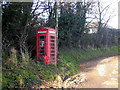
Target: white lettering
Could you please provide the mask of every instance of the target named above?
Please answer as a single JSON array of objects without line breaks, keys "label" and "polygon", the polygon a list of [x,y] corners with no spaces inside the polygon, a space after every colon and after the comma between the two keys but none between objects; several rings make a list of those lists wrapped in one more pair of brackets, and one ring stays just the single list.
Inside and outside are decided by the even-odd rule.
[{"label": "white lettering", "polygon": [[49,33],[56,33],[53,31],[49,31]]},{"label": "white lettering", "polygon": [[46,33],[48,31],[38,31],[38,33]]}]

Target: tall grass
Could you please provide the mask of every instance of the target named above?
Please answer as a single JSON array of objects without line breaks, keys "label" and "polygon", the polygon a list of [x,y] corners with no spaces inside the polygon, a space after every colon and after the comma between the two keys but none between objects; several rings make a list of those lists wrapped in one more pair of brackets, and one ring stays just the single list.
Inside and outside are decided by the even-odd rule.
[{"label": "tall grass", "polygon": [[110,48],[106,48],[100,49],[101,48],[95,49],[95,48],[79,49],[71,49],[73,50],[69,49],[71,50],[67,49],[61,50],[59,52],[58,63],[57,65],[60,70],[61,74],[68,75],[72,75],[78,72],[79,68],[78,65],[81,63],[87,62],[88,60],[93,58],[106,56],[117,55],[118,55],[118,46],[114,46]]},{"label": "tall grass", "polygon": [[80,49],[65,50],[64,48],[64,52],[62,49],[59,53],[60,55],[58,56],[62,57],[62,59],[67,61],[67,62],[71,61],[71,62],[75,61],[73,62],[80,60],[82,61],[84,59],[88,59],[100,56],[104,56],[117,55],[119,54],[118,50],[118,46],[112,46],[114,47],[100,49],[100,48],[95,49],[95,48]]},{"label": "tall grass", "polygon": [[22,53],[22,65],[24,65],[28,64],[29,59],[30,59],[28,54]]},{"label": "tall grass", "polygon": [[17,67],[17,58],[16,53],[17,53],[14,47],[13,49],[12,47],[11,51],[9,60],[10,59]]},{"label": "tall grass", "polygon": [[[37,84],[41,85],[44,81],[54,81],[57,76],[57,75],[61,76],[63,80],[64,80],[70,76],[76,74],[80,70],[78,64],[79,66],[79,63],[87,62],[88,60],[92,58],[104,56],[117,55],[118,53],[118,48],[117,46],[113,46],[115,47],[100,49],[89,48],[82,50],[84,49],[67,49],[61,50],[59,51],[59,55],[57,61],[57,67],[53,66],[55,65],[51,65],[39,64],[35,63],[35,60],[30,60],[29,58],[29,63],[27,63],[29,57],[25,56],[25,58],[21,61],[23,62],[19,62],[21,60],[17,59],[17,58],[15,52],[14,54],[12,53],[10,57],[6,57],[6,56],[3,52],[2,55],[3,66],[2,69],[3,70],[2,77],[2,85],[3,89],[6,88],[12,88],[17,87],[15,88],[22,87],[30,87]],[[24,65],[20,65],[24,63]],[[12,61],[12,62],[9,61],[13,60]],[[16,60],[18,61],[17,63]],[[25,64],[26,63],[28,64]]]}]

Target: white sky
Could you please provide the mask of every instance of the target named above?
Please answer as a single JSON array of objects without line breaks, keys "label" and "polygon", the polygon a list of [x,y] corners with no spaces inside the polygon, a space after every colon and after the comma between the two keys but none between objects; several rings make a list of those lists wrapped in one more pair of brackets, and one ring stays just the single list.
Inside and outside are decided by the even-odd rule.
[{"label": "white sky", "polygon": [[101,0],[106,3],[103,4],[108,4],[112,2],[115,2],[112,4],[110,9],[113,10],[114,10],[114,12],[116,16],[112,17],[110,21],[109,20],[108,25],[112,26],[114,28],[118,28],[118,3],[120,0],[114,0],[116,1],[112,0]]},{"label": "white sky", "polygon": [[[108,5],[110,5],[110,7],[107,12],[107,13],[104,17],[105,22],[107,19],[108,21],[109,16],[111,15],[112,16],[109,21],[108,23],[108,27],[109,25],[110,27],[118,29],[118,3],[120,0],[95,0],[92,2],[100,1],[101,3],[102,8],[104,8]],[[97,19],[96,19],[94,20],[92,21],[95,22],[96,22]],[[91,19],[88,19],[88,21],[91,21]],[[95,16],[93,15],[92,15],[93,17]],[[96,9],[96,8],[95,7],[95,9]],[[88,15],[89,17],[89,14]],[[104,23],[104,22],[103,21],[103,23]]]}]

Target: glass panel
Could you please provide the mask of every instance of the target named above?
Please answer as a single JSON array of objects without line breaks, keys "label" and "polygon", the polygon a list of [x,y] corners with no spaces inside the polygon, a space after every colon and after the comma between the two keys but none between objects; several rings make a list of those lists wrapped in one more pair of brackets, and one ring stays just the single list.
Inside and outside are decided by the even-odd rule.
[{"label": "glass panel", "polygon": [[52,40],[53,38],[54,40],[54,36],[50,36]]},{"label": "glass panel", "polygon": [[54,44],[51,44],[51,46],[54,46]]},{"label": "glass panel", "polygon": [[54,42],[54,40],[51,40],[51,42]]},{"label": "glass panel", "polygon": [[51,47],[51,49],[54,49],[54,47]]},{"label": "glass panel", "polygon": [[51,58],[51,60],[54,60],[54,58]]},{"label": "glass panel", "polygon": [[44,47],[44,44],[40,44],[41,47]]},{"label": "glass panel", "polygon": [[39,56],[44,56],[44,54],[40,54]]},{"label": "glass panel", "polygon": [[44,47],[40,47],[40,49],[44,49]]},{"label": "glass panel", "polygon": [[51,56],[54,56],[54,54],[51,54]]},{"label": "glass panel", "polygon": [[40,53],[44,53],[44,51],[40,51]]},{"label": "glass panel", "polygon": [[55,37],[54,36],[50,36],[51,41],[50,39],[51,48],[51,52],[50,50],[51,54],[50,56],[52,61],[56,58],[55,57],[54,51],[55,53],[54,49],[55,43],[54,45],[55,39],[54,41]]},{"label": "glass panel", "polygon": [[44,39],[46,37],[44,36],[40,36],[40,39]]},{"label": "glass panel", "polygon": [[51,53],[54,53],[54,51],[51,51]]},{"label": "glass panel", "polygon": [[40,42],[44,42],[44,40],[40,40]]},{"label": "glass panel", "polygon": [[44,42],[45,44],[44,40],[40,40],[40,46],[43,47],[44,47]]}]

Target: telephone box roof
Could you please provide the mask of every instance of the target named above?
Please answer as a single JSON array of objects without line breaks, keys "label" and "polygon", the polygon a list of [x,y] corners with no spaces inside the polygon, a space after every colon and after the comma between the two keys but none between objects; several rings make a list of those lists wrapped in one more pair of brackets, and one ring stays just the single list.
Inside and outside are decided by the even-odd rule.
[{"label": "telephone box roof", "polygon": [[36,31],[41,31],[44,30],[42,31],[47,30],[57,31],[55,29],[47,27],[43,27],[45,28],[40,28]]}]

